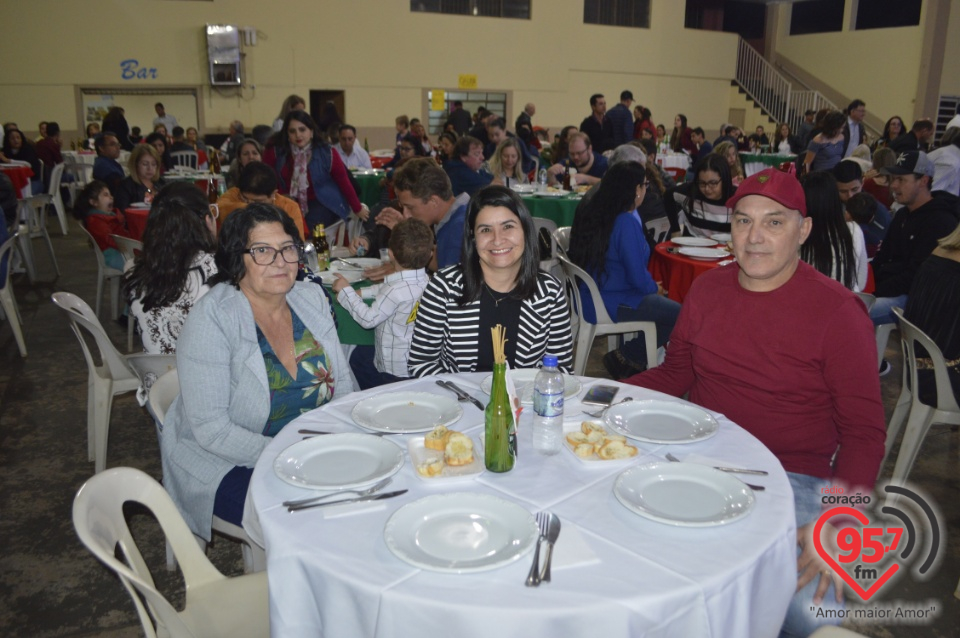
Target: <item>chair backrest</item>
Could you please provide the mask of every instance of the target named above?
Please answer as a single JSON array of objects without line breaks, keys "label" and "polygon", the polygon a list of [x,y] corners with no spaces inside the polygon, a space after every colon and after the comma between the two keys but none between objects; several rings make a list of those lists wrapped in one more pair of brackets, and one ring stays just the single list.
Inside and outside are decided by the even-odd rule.
[{"label": "chair backrest", "polygon": [[65,163],[61,163],[54,166],[50,174],[49,185],[46,193],[50,195],[59,195],[59,190],[63,172],[65,167]]},{"label": "chair backrest", "polygon": [[0,291],[6,290],[9,284],[12,269],[9,256],[14,248],[18,237],[18,233],[13,233],[0,247],[0,271],[3,275],[0,279]]},{"label": "chair backrest", "polygon": [[160,376],[149,389],[148,400],[149,408],[161,428],[170,405],[180,392],[179,380],[177,371],[175,368]]},{"label": "chair backrest", "polygon": [[916,344],[922,345],[933,365],[937,399],[937,406],[932,406],[940,410],[960,413],[957,400],[953,392],[948,370],[944,356],[941,350],[933,340],[914,324],[904,318],[902,308],[892,308],[898,319],[904,351],[904,364],[908,366],[909,380],[910,386],[913,390],[913,401],[919,402]]},{"label": "chair backrest", "polygon": [[[534,216],[533,220],[538,236],[538,245],[540,249],[540,257],[541,264],[555,260],[557,253],[557,242],[553,234],[557,231],[557,225],[553,220]],[[545,249],[549,249],[549,254],[547,254]]]},{"label": "chair backrest", "polygon": [[872,294],[861,292],[854,293],[861,299],[866,307],[866,309],[869,313],[871,311],[876,302],[876,297]]},{"label": "chair backrest", "polygon": [[346,245],[346,234],[347,226],[343,219],[325,227],[325,233],[328,240],[328,246],[332,248]]},{"label": "chair backrest", "polygon": [[572,227],[559,227],[553,234],[557,246],[562,250],[562,254],[565,255],[569,249],[570,233]]},{"label": "chair backrest", "polygon": [[45,227],[47,207],[53,203],[51,194],[38,194],[19,200],[20,211],[19,216],[21,222],[26,224],[31,234],[41,233]]},{"label": "chair backrest", "polygon": [[109,271],[113,271],[114,269],[108,267],[106,264],[105,258],[96,241],[86,228],[82,222],[79,226],[81,231],[87,238],[92,248],[98,263],[98,269],[100,273],[105,273]]},{"label": "chair backrest", "polygon": [[571,296],[571,301],[575,303],[574,312],[580,317],[581,321],[586,321],[583,316],[579,282],[584,283],[589,290],[596,314],[596,324],[611,324],[615,323],[610,319],[596,283],[592,276],[569,260],[566,255],[562,254],[557,256],[568,282],[568,290]]},{"label": "chair backrest", "polygon": [[149,509],[158,522],[181,567],[187,591],[225,578],[207,559],[172,500],[160,484],[142,471],[132,468],[120,467],[106,470],[90,478],[78,491],[73,504],[73,523],[80,540],[99,560],[116,573],[133,600],[146,635],[153,638],[157,635],[156,627],[160,625],[171,636],[194,636],[175,609],[157,589],[146,563],[127,524],[124,514],[124,505],[129,502],[137,503]]},{"label": "chair backrest", "polygon": [[660,217],[648,221],[644,223],[645,229],[653,235],[653,243],[656,244],[660,243],[666,240],[670,230],[670,222],[668,217]]},{"label": "chair backrest", "polygon": [[172,159],[177,166],[185,166],[196,170],[198,167],[198,155],[197,151],[187,150],[171,152],[170,154]]},{"label": "chair backrest", "polygon": [[143,248],[143,244],[142,241],[114,234],[110,235],[116,244],[119,251],[123,257],[125,262],[134,260],[137,253],[142,252]]},{"label": "chair backrest", "polygon": [[135,376],[121,354],[115,348],[95,314],[88,304],[74,294],[66,292],[57,292],[52,295],[53,302],[65,312],[71,322],[71,326],[80,342],[89,368],[93,370],[98,368],[81,329],[86,330],[94,339],[97,345],[101,361],[108,370],[113,379],[131,378]]}]

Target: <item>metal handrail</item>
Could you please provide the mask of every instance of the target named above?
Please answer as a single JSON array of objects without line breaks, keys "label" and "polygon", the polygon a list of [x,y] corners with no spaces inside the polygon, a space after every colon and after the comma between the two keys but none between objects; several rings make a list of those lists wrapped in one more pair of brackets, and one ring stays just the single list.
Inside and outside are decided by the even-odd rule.
[{"label": "metal handrail", "polygon": [[795,132],[803,119],[803,114],[808,108],[816,111],[823,108],[837,109],[835,105],[817,90],[794,90],[790,81],[776,68],[742,38],[739,38],[735,80],[752,99],[777,122],[786,122]]}]

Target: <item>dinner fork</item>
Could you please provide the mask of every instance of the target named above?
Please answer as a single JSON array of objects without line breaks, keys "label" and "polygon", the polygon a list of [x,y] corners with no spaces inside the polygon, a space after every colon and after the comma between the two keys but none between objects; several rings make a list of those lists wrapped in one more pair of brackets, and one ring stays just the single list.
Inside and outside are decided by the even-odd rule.
[{"label": "dinner fork", "polygon": [[327,498],[333,497],[337,497],[349,494],[355,495],[359,497],[367,496],[376,492],[392,482],[392,478],[388,477],[376,483],[372,486],[364,490],[348,490],[312,497],[297,500],[285,501],[281,504],[286,507],[297,507],[306,504],[320,501]]},{"label": "dinner fork", "polygon": [[531,587],[538,587],[541,582],[539,564],[539,556],[541,544],[547,539],[547,533],[550,517],[547,512],[538,512],[535,517],[539,528],[539,535],[535,549],[531,568],[524,585]]},{"label": "dinner fork", "polygon": [[582,410],[583,413],[595,418],[602,418],[606,412],[608,410],[615,405],[632,401],[634,397],[626,397],[620,401],[609,405],[596,412],[591,412],[586,410]]}]

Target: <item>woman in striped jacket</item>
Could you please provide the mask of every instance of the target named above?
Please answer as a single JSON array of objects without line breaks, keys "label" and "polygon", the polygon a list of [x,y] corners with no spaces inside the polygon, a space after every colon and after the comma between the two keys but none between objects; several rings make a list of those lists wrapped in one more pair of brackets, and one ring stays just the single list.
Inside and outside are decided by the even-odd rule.
[{"label": "woman in striped jacket", "polygon": [[493,352],[490,328],[500,323],[507,331],[506,353],[511,369],[537,367],[545,354],[557,355],[560,370],[572,372],[572,339],[569,309],[562,285],[552,276],[540,270],[536,231],[530,214],[514,191],[501,186],[489,186],[477,192],[468,205],[460,263],[440,270],[427,287],[420,301],[409,358],[410,374],[419,377],[447,372],[492,371]]}]

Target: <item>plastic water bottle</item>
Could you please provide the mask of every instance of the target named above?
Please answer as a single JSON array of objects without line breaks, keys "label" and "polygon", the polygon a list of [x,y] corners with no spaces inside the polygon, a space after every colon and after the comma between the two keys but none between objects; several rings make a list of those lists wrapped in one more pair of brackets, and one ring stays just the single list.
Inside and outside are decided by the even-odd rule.
[{"label": "plastic water bottle", "polygon": [[551,455],[558,453],[561,447],[564,404],[564,379],[557,367],[557,356],[546,355],[543,359],[543,367],[535,378],[533,398],[534,407],[533,446],[536,451],[542,454]]},{"label": "plastic water bottle", "polygon": [[538,192],[545,192],[547,188],[548,174],[546,169],[540,169],[538,176]]}]

